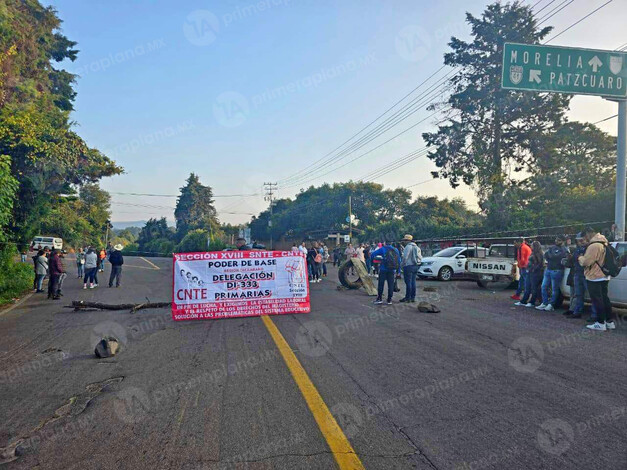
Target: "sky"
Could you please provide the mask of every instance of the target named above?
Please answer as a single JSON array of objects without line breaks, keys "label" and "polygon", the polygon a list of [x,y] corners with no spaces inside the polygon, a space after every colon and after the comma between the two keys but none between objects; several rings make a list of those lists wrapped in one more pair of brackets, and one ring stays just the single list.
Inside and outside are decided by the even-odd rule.
[{"label": "sky", "polygon": [[[125,174],[102,180],[101,186],[112,194],[112,220],[117,223],[165,216],[171,224],[176,197],[139,196],[119,193],[177,195],[191,171],[213,188],[220,221],[241,224],[269,206],[263,195],[263,183],[281,181],[319,161],[442,67],[449,37],[469,38],[464,12],[480,15],[488,2],[475,0],[399,0],[392,3],[372,0],[310,0],[204,1],[132,0],[120,1],[48,0],[63,21],[62,30],[81,50],[76,61],[63,64],[66,69],[79,75],[76,85],[77,97],[72,118],[81,137],[125,167]],[[431,116],[426,106],[343,160],[342,164],[382,144],[379,148],[326,175],[309,167],[301,184],[280,183],[276,197],[293,197],[299,190],[312,184],[357,180],[399,158],[425,146],[421,134],[434,129],[438,116]],[[627,42],[624,22],[625,0],[615,0],[556,39],[550,44],[613,50]],[[472,189],[463,186],[453,190],[445,180],[427,181],[436,166],[423,156],[375,180],[388,188],[411,186],[413,196],[463,197],[472,209],[477,205]],[[540,0],[535,7],[539,18],[564,5],[545,25],[554,25],[554,36],[608,0]],[[574,97],[568,117],[573,120],[594,122],[616,114],[617,105],[598,97]],[[615,136],[616,118],[600,123],[599,127]],[[412,97],[448,72],[445,68]],[[413,128],[388,143],[382,143],[415,124]],[[525,0],[531,6],[538,0]]]}]

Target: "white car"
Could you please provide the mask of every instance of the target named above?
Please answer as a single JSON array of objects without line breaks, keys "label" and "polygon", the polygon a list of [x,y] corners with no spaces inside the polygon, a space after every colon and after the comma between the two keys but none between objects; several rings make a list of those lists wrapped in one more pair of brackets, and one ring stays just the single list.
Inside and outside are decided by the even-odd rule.
[{"label": "white car", "polygon": [[[627,242],[614,242],[612,244],[620,254],[623,268],[616,278],[612,278],[610,282],[609,282],[608,295],[613,305],[624,307],[627,307]],[[562,284],[562,292],[566,298],[570,298],[570,287],[566,283],[568,277],[569,269],[566,270]],[[586,292],[586,300],[589,300],[589,296]]]},{"label": "white car", "polygon": [[475,247],[455,246],[439,251],[432,256],[423,258],[422,263],[418,271],[419,277],[432,278],[436,278],[442,281],[449,281],[457,276],[463,276],[465,273],[466,258],[486,257],[488,249],[480,247]]}]

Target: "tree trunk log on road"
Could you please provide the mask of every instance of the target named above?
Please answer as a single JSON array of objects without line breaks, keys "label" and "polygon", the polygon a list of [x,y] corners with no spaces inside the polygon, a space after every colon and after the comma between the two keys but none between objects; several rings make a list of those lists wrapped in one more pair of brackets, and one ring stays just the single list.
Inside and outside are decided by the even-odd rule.
[{"label": "tree trunk log on road", "polygon": [[133,313],[141,309],[171,307],[171,302],[155,302],[153,303],[149,302],[138,304],[105,304],[97,302],[79,301],[72,301],[72,305],[66,307],[70,308],[74,308],[75,311],[90,309],[109,310],[129,310]]}]

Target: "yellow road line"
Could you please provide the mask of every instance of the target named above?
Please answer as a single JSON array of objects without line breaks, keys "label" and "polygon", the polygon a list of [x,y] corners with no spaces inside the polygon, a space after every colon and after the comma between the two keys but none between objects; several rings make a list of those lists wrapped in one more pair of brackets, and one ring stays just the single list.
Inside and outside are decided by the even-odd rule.
[{"label": "yellow road line", "polygon": [[143,257],[140,257],[140,259],[141,259],[150,265],[154,268],[158,270],[160,269],[159,267],[150,261]]},{"label": "yellow road line", "polygon": [[360,460],[343,432],[304,369],[294,354],[291,348],[269,316],[262,316],[262,320],[273,339],[302,394],[336,460],[340,470],[351,470],[364,468]]}]

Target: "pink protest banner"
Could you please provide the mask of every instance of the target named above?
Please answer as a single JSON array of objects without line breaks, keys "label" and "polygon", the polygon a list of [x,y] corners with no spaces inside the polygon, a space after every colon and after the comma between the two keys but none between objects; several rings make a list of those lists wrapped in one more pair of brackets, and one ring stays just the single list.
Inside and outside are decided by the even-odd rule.
[{"label": "pink protest banner", "polygon": [[174,320],[194,320],[297,313],[310,313],[310,304],[306,262],[303,253],[288,251],[225,251],[218,252],[175,253],[173,264],[172,316]]}]

